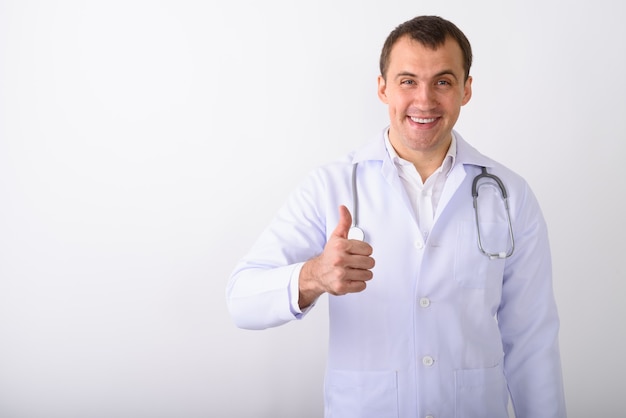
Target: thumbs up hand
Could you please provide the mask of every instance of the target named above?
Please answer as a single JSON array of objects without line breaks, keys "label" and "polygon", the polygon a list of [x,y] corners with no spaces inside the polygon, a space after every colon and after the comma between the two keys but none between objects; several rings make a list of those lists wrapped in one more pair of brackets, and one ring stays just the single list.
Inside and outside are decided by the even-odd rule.
[{"label": "thumbs up hand", "polygon": [[352,222],[352,217],[348,209],[342,205],[339,209],[339,220],[337,226],[331,234],[322,253],[318,256],[306,262],[301,270],[299,280],[299,306],[303,308],[308,306],[322,294],[326,292],[333,295],[341,295],[363,291],[366,287],[366,282],[372,279],[373,275],[371,271],[376,261],[371,257],[373,251],[372,247],[366,242],[348,239],[348,235]]}]

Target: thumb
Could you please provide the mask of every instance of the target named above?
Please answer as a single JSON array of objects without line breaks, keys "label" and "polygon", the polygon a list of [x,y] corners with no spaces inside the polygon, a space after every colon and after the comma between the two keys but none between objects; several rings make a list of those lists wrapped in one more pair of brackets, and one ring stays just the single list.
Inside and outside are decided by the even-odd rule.
[{"label": "thumb", "polygon": [[352,225],[352,217],[350,212],[346,206],[342,205],[339,208],[339,220],[337,225],[335,229],[331,235],[342,238],[347,239],[349,230]]}]

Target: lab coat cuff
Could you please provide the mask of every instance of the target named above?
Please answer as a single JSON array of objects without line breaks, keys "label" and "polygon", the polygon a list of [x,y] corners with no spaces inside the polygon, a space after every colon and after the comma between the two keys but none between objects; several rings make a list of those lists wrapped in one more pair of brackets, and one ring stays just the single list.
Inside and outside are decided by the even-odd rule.
[{"label": "lab coat cuff", "polygon": [[303,310],[299,306],[299,278],[301,270],[304,264],[304,262],[298,263],[292,271],[289,284],[289,294],[291,311],[294,316],[298,319],[302,318],[312,309],[316,302],[314,302]]}]

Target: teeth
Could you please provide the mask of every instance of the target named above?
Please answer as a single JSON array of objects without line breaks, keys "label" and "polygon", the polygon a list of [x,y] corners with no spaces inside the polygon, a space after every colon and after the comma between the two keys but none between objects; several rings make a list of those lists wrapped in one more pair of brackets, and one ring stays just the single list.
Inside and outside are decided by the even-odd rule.
[{"label": "teeth", "polygon": [[415,122],[424,124],[427,123],[431,123],[435,121],[437,119],[435,118],[427,118],[429,119],[421,118],[411,117],[411,121],[412,120]]}]

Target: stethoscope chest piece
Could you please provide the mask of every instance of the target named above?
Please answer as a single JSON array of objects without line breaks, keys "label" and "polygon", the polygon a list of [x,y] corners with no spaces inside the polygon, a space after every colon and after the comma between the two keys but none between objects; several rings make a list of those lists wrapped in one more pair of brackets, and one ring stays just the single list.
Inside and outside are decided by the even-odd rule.
[{"label": "stethoscope chest piece", "polygon": [[347,238],[350,239],[364,241],[364,231],[360,228],[356,226],[353,226],[349,229]]}]

